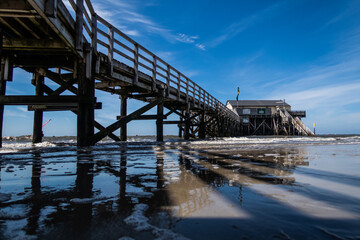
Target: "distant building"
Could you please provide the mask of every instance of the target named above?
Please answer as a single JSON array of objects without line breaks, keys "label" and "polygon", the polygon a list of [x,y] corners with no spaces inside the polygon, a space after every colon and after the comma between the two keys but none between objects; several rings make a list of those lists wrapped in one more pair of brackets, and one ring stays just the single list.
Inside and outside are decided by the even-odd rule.
[{"label": "distant building", "polygon": [[227,100],[226,106],[237,114],[241,120],[242,124],[242,129],[243,135],[314,135],[312,131],[308,128],[305,125],[300,119],[307,116],[305,111],[292,111],[291,106],[282,100]]}]

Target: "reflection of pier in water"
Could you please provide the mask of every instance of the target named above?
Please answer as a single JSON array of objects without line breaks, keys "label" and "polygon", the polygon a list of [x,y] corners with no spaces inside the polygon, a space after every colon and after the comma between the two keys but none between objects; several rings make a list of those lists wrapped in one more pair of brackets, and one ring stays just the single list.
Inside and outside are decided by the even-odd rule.
[{"label": "reflection of pier in water", "polygon": [[[226,198],[221,197],[217,189],[223,187],[237,188],[239,193],[238,201],[240,205],[243,198],[243,185],[265,183],[288,184],[294,181],[290,176],[297,165],[307,164],[303,159],[305,153],[295,148],[289,151],[276,150],[261,158],[261,150],[227,149],[218,149],[195,146],[187,147],[181,143],[172,143],[168,145],[138,144],[105,145],[99,149],[78,150],[74,148],[70,148],[60,153],[39,149],[30,154],[26,152],[2,156],[2,166],[6,166],[6,160],[12,164],[31,166],[31,183],[30,192],[26,192],[15,200],[0,203],[1,207],[19,208],[25,204],[29,208],[20,219],[27,219],[23,229],[28,235],[43,234],[48,237],[52,234],[59,234],[65,238],[86,238],[94,235],[99,224],[103,227],[103,222],[124,226],[123,219],[131,214],[133,207],[138,203],[147,203],[151,208],[146,212],[151,215],[159,212],[170,211],[181,217],[205,217],[214,212],[214,217],[229,217],[244,218],[244,214],[233,210]],[[106,179],[109,188],[114,189],[111,196],[105,194],[106,190],[100,187],[99,182],[102,178]],[[57,177],[67,179],[68,185],[55,185],[53,179]],[[222,202],[222,208],[217,212],[213,208],[218,202]],[[45,231],[46,228],[52,229],[56,226],[56,230],[51,233]],[[291,159],[278,156],[285,156],[292,155]],[[1,181],[6,181],[7,177],[3,175]],[[173,223],[169,219],[169,228]],[[61,169],[56,172],[54,168]]]},{"label": "reflection of pier in water", "polygon": [[[166,189],[172,200],[178,208],[176,213],[181,217],[189,217],[198,216],[203,213],[202,209],[207,209],[219,204],[213,201],[214,190],[219,187],[232,186],[239,188],[239,195],[238,199],[241,205],[243,197],[242,189],[243,185],[264,184],[291,184],[296,180],[290,176],[297,165],[308,165],[308,162],[304,161],[304,153],[295,148],[290,150],[276,150],[276,153],[269,152],[264,158],[264,150],[242,151],[242,154],[249,158],[239,157],[239,149],[227,151],[223,149],[215,150],[204,146],[201,150],[191,145],[191,148],[181,144],[170,144],[162,151],[178,155],[179,163],[178,170],[179,176],[173,181],[172,171],[168,174],[169,184]],[[233,217],[229,210],[231,209],[222,209],[229,214],[225,217]],[[169,157],[170,160],[175,157]],[[219,200],[224,202],[224,199]],[[165,154],[161,152],[159,154]]]}]

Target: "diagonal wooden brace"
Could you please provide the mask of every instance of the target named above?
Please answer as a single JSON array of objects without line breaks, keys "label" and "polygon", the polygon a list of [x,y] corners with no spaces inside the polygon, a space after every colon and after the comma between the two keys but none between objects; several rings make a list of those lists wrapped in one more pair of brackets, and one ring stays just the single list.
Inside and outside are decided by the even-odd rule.
[{"label": "diagonal wooden brace", "polygon": [[57,96],[64,92],[65,91],[70,88],[74,86],[71,86],[78,80],[74,78],[75,79],[72,79],[68,81],[64,82],[67,84],[63,85],[62,85],[51,94],[53,96]]},{"label": "diagonal wooden brace", "polygon": [[[47,86],[45,85],[43,85],[43,89],[46,94],[50,96],[51,95],[53,95],[54,90],[53,90]],[[101,131],[105,129],[106,128],[101,125],[101,124],[96,121],[94,121],[94,124],[95,128],[96,128]],[[119,140],[121,139],[112,133],[111,132],[108,136],[115,141],[121,141]],[[77,111],[76,110],[72,110],[73,113],[76,114],[77,114]]]},{"label": "diagonal wooden brace", "polygon": [[145,106],[128,115],[127,116],[122,118],[109,126],[95,134],[91,140],[92,144],[94,144],[98,142],[107,136],[111,133],[115,131],[127,123],[137,118],[138,117],[163,101],[163,97],[159,97],[154,100]]},{"label": "diagonal wooden brace", "polygon": [[66,89],[75,94],[79,93],[78,92],[78,89],[68,82],[64,81],[60,76],[59,74],[53,72],[46,69],[42,69],[38,72],[43,73],[44,73],[44,75],[53,81],[62,86],[66,87]]}]

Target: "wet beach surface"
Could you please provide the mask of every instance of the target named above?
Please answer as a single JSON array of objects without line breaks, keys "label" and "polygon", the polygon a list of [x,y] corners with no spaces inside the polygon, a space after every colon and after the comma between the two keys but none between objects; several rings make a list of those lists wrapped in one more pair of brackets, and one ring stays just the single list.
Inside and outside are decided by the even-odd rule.
[{"label": "wet beach surface", "polygon": [[0,152],[0,239],[190,239],[360,239],[360,137],[304,138],[229,138],[200,141],[183,141],[169,140],[164,143],[158,143],[144,139],[123,143],[104,143],[88,148],[77,148],[71,139],[50,139],[46,142],[33,146],[25,140],[21,142],[5,141],[4,147]]}]

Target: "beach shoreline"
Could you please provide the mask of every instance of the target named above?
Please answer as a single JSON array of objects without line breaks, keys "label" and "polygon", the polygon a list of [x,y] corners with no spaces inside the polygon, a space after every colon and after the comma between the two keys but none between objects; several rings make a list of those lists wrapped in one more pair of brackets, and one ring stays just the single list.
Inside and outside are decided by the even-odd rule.
[{"label": "beach shoreline", "polygon": [[[335,236],[342,238],[355,238],[360,236],[360,209],[357,203],[360,196],[360,168],[360,135],[353,136],[309,137],[250,137],[208,139],[199,141],[179,141],[170,138],[161,144],[148,137],[122,143],[104,142],[93,147],[79,148],[67,138],[47,141],[41,145],[26,143],[14,143],[14,151],[0,152],[0,239],[100,239],[231,239],[237,238],[256,239],[329,239]],[[5,142],[5,149],[12,142]]]}]

